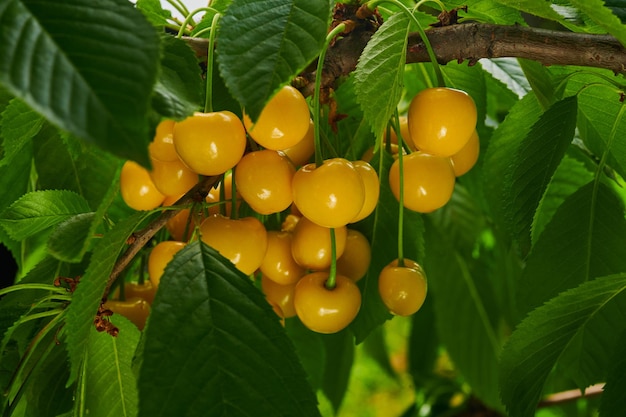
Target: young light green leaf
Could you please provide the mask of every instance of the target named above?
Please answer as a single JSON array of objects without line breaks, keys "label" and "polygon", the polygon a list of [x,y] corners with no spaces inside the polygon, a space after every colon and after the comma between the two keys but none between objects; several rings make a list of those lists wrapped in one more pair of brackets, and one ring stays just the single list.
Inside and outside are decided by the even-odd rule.
[{"label": "young light green leaf", "polygon": [[0,214],[0,224],[13,239],[21,240],[51,227],[77,214],[89,212],[90,208],[84,198],[72,191],[60,190],[47,190],[27,193],[12,204]]},{"label": "young light green leaf", "polygon": [[[388,186],[388,173],[393,160],[390,154],[382,150],[373,155],[371,163],[378,173],[381,186],[379,200],[375,212],[354,226],[366,236],[371,243],[373,256],[371,264],[365,277],[358,282],[362,296],[362,303],[359,313],[349,327],[355,335],[356,343],[361,343],[373,329],[382,324],[392,316],[380,298],[378,287],[378,277],[383,268],[398,257],[398,219],[399,205]],[[421,261],[424,255],[424,244],[423,237],[424,227],[421,215],[405,208],[404,215],[403,234],[404,256],[417,262]]]},{"label": "young light green leaf", "polygon": [[220,22],[217,38],[217,59],[222,76],[233,96],[240,102],[252,120],[256,120],[265,104],[281,86],[287,83],[307,66],[318,54],[325,40],[330,14],[330,5],[328,1],[290,0],[233,0]]},{"label": "young light green leaf", "polygon": [[92,326],[88,337],[85,361],[85,370],[83,378],[79,383],[85,395],[77,401],[78,415],[87,415],[91,417],[136,417],[138,410],[138,400],[136,380],[131,368],[134,355],[140,337],[140,333],[136,326],[124,317],[114,315],[110,320],[119,330],[119,335],[115,338],[104,332],[99,332]]},{"label": "young light green leaf", "polygon": [[600,406],[599,413],[601,417],[609,417],[626,414],[626,396],[623,395],[626,390],[626,331],[623,331],[614,351],[610,358],[611,367],[606,378],[606,384],[603,390]]},{"label": "young light green leaf", "polygon": [[581,188],[567,198],[554,214],[551,220],[545,227],[537,242],[526,259],[526,267],[520,281],[518,296],[521,312],[527,312],[554,297],[559,293],[596,277],[626,271],[626,248],[623,244],[623,238],[626,234],[626,223],[623,204],[607,185],[592,181]]},{"label": "young light green leaf", "polygon": [[[545,381],[565,349],[573,343],[579,333],[583,331],[592,331],[593,326],[601,326],[598,331],[606,337],[608,332],[618,335],[626,329],[626,275],[622,273],[592,280],[557,296],[544,305],[531,312],[517,327],[503,348],[500,365],[500,386],[502,399],[512,417],[531,417],[535,415],[536,405],[540,398]],[[611,346],[599,346],[599,351],[593,351],[593,355],[609,355]],[[611,318],[615,313],[619,316]]]},{"label": "young light green leaf", "polygon": [[526,253],[530,246],[531,226],[536,210],[545,191],[550,181],[572,140],[575,132],[577,112],[576,97],[572,96],[556,103],[547,110],[532,127],[520,144],[516,152],[509,160],[509,166],[507,170],[502,197],[502,209],[513,236],[520,241],[522,248]]},{"label": "young light green leaf", "polygon": [[72,301],[68,308],[66,320],[66,346],[68,351],[71,367],[70,384],[76,381],[79,371],[83,366],[87,354],[89,335],[93,327],[93,321],[103,296],[107,281],[119,254],[126,245],[129,236],[151,213],[138,212],[122,221],[100,239],[94,250],[88,267],[76,288],[73,294]]},{"label": "young light green leaf", "polygon": [[501,349],[501,343],[488,312],[490,310],[489,299],[486,295],[490,290],[487,281],[478,279],[473,275],[467,260],[461,256],[444,234],[427,222],[427,229],[426,255],[424,267],[433,296],[436,321],[439,339],[445,346],[452,360],[480,399],[494,408],[500,408],[497,386],[493,382],[497,380],[498,360]]},{"label": "young light green leaf", "polygon": [[200,109],[203,87],[203,83],[197,58],[189,46],[184,41],[165,34],[161,39],[161,70],[154,91],[154,95],[152,100],[154,109],[163,117],[174,119],[181,119]]},{"label": "young light green leaf", "polygon": [[4,151],[3,157],[0,161],[0,166],[10,164],[14,157],[23,150],[25,146],[29,146],[31,140],[39,131],[43,125],[44,119],[38,114],[31,109],[20,99],[14,98],[9,103],[9,104],[2,113],[0,119],[0,135],[3,139],[2,144]]},{"label": "young light green leaf", "polygon": [[157,27],[161,27],[167,24],[170,17],[171,19],[171,13],[169,10],[163,9],[161,2],[158,0],[137,0],[136,5],[137,9],[141,11],[152,24]]},{"label": "young light green leaf", "polygon": [[366,120],[368,120],[373,131],[377,137],[381,137],[401,98],[403,88],[404,66],[406,61],[407,39],[411,21],[405,13],[396,13],[383,23],[368,42],[361,55],[355,71],[355,89],[357,96],[357,100],[361,106]]},{"label": "young light green leaf", "polygon": [[139,417],[177,416],[204,417],[233,415],[248,416],[319,416],[314,395],[307,383],[305,374],[291,344],[272,309],[258,289],[228,261],[202,242],[193,242],[177,253],[166,269],[154,301],[149,324],[146,331],[142,365],[138,382],[140,411]]},{"label": "young light green leaf", "polygon": [[620,41],[623,46],[626,46],[626,27],[614,13],[609,8],[605,7],[605,3],[604,0],[570,0],[571,4],[579,9],[595,22]]},{"label": "young light green leaf", "polygon": [[453,8],[467,7],[467,13],[460,10],[459,15],[462,19],[475,20],[482,22],[506,25],[511,25],[525,22],[524,21],[519,11],[509,5],[499,4],[493,1],[475,0],[446,0],[445,4],[449,10]]},{"label": "young light green leaf", "polygon": [[7,0],[0,7],[0,25],[4,28],[0,34],[0,83],[55,125],[83,139],[94,142],[103,148],[124,157],[147,163],[148,124],[147,119],[151,93],[157,72],[159,49],[155,30],[138,10],[125,0],[105,0],[98,2],[86,0],[71,0],[42,2],[31,0]]}]

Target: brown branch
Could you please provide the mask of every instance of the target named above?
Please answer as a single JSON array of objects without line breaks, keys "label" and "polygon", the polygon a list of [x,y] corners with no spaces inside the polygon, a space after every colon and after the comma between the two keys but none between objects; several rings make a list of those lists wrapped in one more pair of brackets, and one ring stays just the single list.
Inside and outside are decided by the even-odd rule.
[{"label": "brown branch", "polygon": [[[568,65],[593,67],[609,69],[618,74],[626,74],[626,49],[612,36],[568,32],[520,26],[509,26],[473,23],[468,23],[428,29],[427,34],[439,63],[444,64],[451,61],[462,61],[467,60],[472,64],[483,58],[513,57],[529,59],[548,65]],[[327,52],[322,79],[322,88],[335,88],[339,78],[348,74],[354,70],[362,52],[375,30],[372,25],[362,24],[336,42]],[[408,39],[407,63],[428,62],[429,58],[423,43],[417,33],[412,33]],[[305,96],[313,93],[315,73],[311,71],[305,71],[299,78],[299,87]],[[206,59],[207,39],[185,38],[187,42],[201,59]]]},{"label": "brown branch", "polygon": [[[107,297],[111,287],[114,282],[130,263],[138,253],[164,225],[180,211],[177,210],[165,210],[162,214],[141,230],[133,234],[129,240],[129,245],[125,252],[120,256],[116,262],[108,279],[106,288],[104,294],[104,298]],[[176,202],[174,205],[187,205],[196,202],[204,201],[210,190],[219,180],[220,176],[212,176],[210,177],[203,177],[201,181]]]},{"label": "brown branch", "polygon": [[594,385],[586,389],[584,393],[577,389],[570,390],[549,395],[537,404],[538,409],[575,401],[582,398],[589,398],[596,397],[602,394],[604,385],[604,383]]}]

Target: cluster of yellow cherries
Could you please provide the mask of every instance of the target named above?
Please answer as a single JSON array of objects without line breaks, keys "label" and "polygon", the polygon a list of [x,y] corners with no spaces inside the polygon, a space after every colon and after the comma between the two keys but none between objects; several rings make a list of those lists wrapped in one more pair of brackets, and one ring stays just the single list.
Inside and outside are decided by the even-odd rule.
[{"label": "cluster of yellow cherries", "polygon": [[[198,175],[223,176],[220,184],[213,188],[202,205],[182,209],[166,224],[173,240],[160,242],[151,250],[148,261],[149,281],[156,290],[164,269],[174,255],[196,236],[227,258],[244,274],[260,276],[260,287],[278,315],[283,318],[297,316],[311,330],[322,333],[334,333],[346,327],[358,314],[361,304],[361,294],[356,282],[366,274],[371,260],[370,244],[363,234],[347,227],[371,215],[378,201],[380,187],[378,175],[368,162],[335,158],[324,160],[322,164],[308,163],[314,152],[313,126],[307,102],[298,90],[286,85],[270,100],[254,124],[244,113],[243,121],[228,111],[195,114],[180,122],[164,121],[158,127],[149,149],[152,166],[150,171],[129,160],[122,168],[120,183],[122,197],[129,206],[137,210],[149,210],[173,204],[198,182]],[[452,189],[462,163],[454,159],[477,137],[474,131],[476,114],[474,106],[474,122],[464,144],[457,149],[447,144],[445,154],[427,147],[420,135],[410,133],[406,138],[411,148],[421,150],[404,156],[404,203],[407,208],[427,213],[443,205],[442,177],[450,173]],[[411,315],[420,308],[426,295],[426,279],[420,266],[414,261],[403,259],[391,262],[379,275],[380,297],[393,315]],[[461,107],[450,109],[450,101],[472,99],[464,93],[449,89],[428,89],[417,95],[411,105],[407,119],[410,132],[424,132],[430,129],[444,143],[449,142],[445,135],[463,136],[449,126],[472,123],[461,114],[444,128],[430,127],[428,118],[412,116],[431,106],[433,98],[419,98],[441,90],[443,95],[454,94],[443,105],[447,111],[461,111]],[[267,230],[257,216],[237,217],[242,199],[259,215],[287,213],[280,230]],[[391,191],[399,198],[399,171],[397,161],[392,165],[389,177]],[[249,135],[253,150],[245,153]]]}]

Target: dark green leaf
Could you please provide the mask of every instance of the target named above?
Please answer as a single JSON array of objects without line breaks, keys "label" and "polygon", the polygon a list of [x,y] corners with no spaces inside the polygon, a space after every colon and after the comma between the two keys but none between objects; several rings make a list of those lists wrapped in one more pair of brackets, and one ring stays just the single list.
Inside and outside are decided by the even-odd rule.
[{"label": "dark green leaf", "polygon": [[139,417],[176,416],[186,417],[197,416],[318,416],[315,397],[307,383],[305,374],[290,342],[271,308],[263,296],[247,278],[216,252],[201,242],[194,242],[178,253],[167,267],[154,302],[146,337],[142,366],[138,382],[140,401]]},{"label": "dark green leaf", "polygon": [[325,40],[330,14],[330,5],[328,1],[288,0],[234,0],[227,10],[220,23],[217,40],[218,61],[221,74],[233,96],[239,101],[253,120],[257,118],[265,104],[281,86],[287,83],[307,66],[318,54]]},{"label": "dark green leaf", "polygon": [[[24,149],[13,161],[11,165],[0,166],[0,190],[2,190],[2,198],[0,198],[0,213],[12,203],[27,192],[30,181],[30,175],[32,164],[32,149],[29,145],[28,149]],[[22,242],[9,237],[4,228],[0,227],[0,243],[4,244],[11,252],[16,260],[18,260],[18,266],[22,268],[21,256]]]},{"label": "dark green leaf", "polygon": [[605,0],[569,0],[572,4],[587,15],[594,22],[599,25],[620,41],[622,45],[626,46],[626,27],[614,13],[609,8],[605,7]]},{"label": "dark green leaf", "polygon": [[45,191],[37,191],[26,194],[12,204],[0,214],[0,223],[13,239],[20,240],[49,228],[77,214],[85,213],[90,210],[86,201],[79,195],[71,191],[59,190],[49,190]]},{"label": "dark green leaf", "polygon": [[56,258],[66,262],[79,262],[87,249],[87,243],[90,239],[90,233],[92,229],[92,225],[96,219],[94,212],[89,212],[76,215],[59,224],[52,233],[48,241],[48,252]]},{"label": "dark green leaf", "polygon": [[600,182],[590,182],[568,197],[552,217],[526,260],[526,267],[519,285],[519,297],[521,311],[529,311],[555,296],[559,293],[596,277],[626,271],[626,248],[623,244],[623,238],[626,234],[626,223],[623,205],[609,187]]},{"label": "dark green leaf", "polygon": [[[515,330],[504,347],[501,358],[500,381],[502,399],[512,417],[530,417],[535,415],[535,408],[540,398],[545,381],[564,350],[573,343],[580,332],[597,330],[596,335],[602,335],[602,340],[608,338],[616,339],[626,328],[626,275],[622,274],[599,278],[581,285],[559,295],[529,314]],[[612,346],[599,345],[592,355],[597,356],[610,355]]]},{"label": "dark green leaf", "polygon": [[322,365],[326,362],[326,350],[322,339],[324,336],[318,333],[312,331],[305,327],[298,318],[286,319],[285,328],[287,334],[293,343],[301,363],[308,376],[311,387],[316,390],[322,387],[325,369]]},{"label": "dark green leaf", "polygon": [[[362,295],[362,303],[359,313],[349,327],[356,336],[356,343],[361,343],[373,329],[382,324],[391,316],[380,297],[378,289],[378,277],[383,267],[398,258],[398,221],[399,205],[388,186],[388,171],[394,159],[385,151],[374,154],[371,163],[378,173],[381,186],[380,191],[379,201],[375,210],[369,217],[355,225],[355,228],[362,232],[372,244],[373,257],[368,271],[365,277],[358,282]],[[422,260],[424,252],[423,232],[424,228],[421,215],[405,208],[404,213],[403,234],[404,256],[417,262]]]},{"label": "dark green leaf", "polygon": [[4,28],[0,34],[0,83],[58,127],[83,139],[91,141],[118,155],[146,163],[148,137],[147,118],[152,88],[156,76],[158,61],[158,39],[152,26],[127,0],[103,0],[96,2],[85,0],[61,0],[41,2],[34,0],[7,0],[0,7],[0,26]]},{"label": "dark green leaf", "polygon": [[161,39],[162,56],[161,61],[161,70],[155,88],[153,100],[153,107],[163,117],[174,119],[181,119],[200,109],[203,86],[199,63],[191,48],[184,41],[165,34]]},{"label": "dark green leaf", "polygon": [[86,357],[84,363],[84,371],[81,378],[75,409],[77,415],[87,415],[95,417],[133,417],[137,415],[138,409],[138,400],[136,382],[131,366],[140,335],[139,329],[126,318],[119,316],[115,316],[110,319],[119,330],[119,335],[115,338],[104,332],[99,332],[92,326],[88,339]]},{"label": "dark green leaf", "polygon": [[428,279],[429,289],[434,295],[434,306],[439,339],[446,347],[451,359],[472,388],[473,392],[483,401],[493,407],[500,407],[497,387],[493,382],[497,380],[498,360],[501,349],[501,342],[496,332],[492,318],[487,312],[492,309],[487,303],[489,299],[483,294],[489,291],[488,282],[473,276],[467,259],[461,256],[451,243],[436,229],[427,223],[426,257],[424,268]]},{"label": "dark green leaf", "polygon": [[108,279],[119,254],[126,245],[127,240],[131,233],[151,214],[143,212],[138,212],[119,223],[101,238],[95,248],[88,267],[75,290],[71,303],[68,308],[66,320],[66,345],[69,355],[71,370],[70,384],[75,381],[86,357],[90,332],[93,326],[93,321],[101,302]]},{"label": "dark green leaf", "polygon": [[432,375],[435,369],[435,362],[438,355],[439,341],[436,330],[436,320],[434,312],[433,294],[429,294],[419,311],[411,317],[411,332],[408,341],[408,369],[413,379],[414,383],[418,386]]},{"label": "dark green leaf", "polygon": [[325,347],[326,357],[322,390],[336,412],[338,411],[346,393],[353,363],[355,350],[354,339],[352,335],[349,331],[345,330],[334,334],[326,335],[322,338]]},{"label": "dark green leaf", "polygon": [[377,137],[382,137],[388,123],[395,111],[402,94],[403,87],[404,65],[406,61],[407,39],[411,21],[405,13],[396,13],[384,22],[372,37],[361,54],[355,72],[355,89],[357,96],[357,100],[361,106],[365,117]]},{"label": "dark green leaf", "polygon": [[601,417],[611,417],[626,414],[626,396],[623,395],[626,390],[626,331],[624,331],[616,345],[616,348],[610,358],[611,367],[609,370],[602,396],[599,412]]},{"label": "dark green leaf", "polygon": [[527,252],[530,246],[531,226],[539,203],[551,179],[573,138],[575,130],[577,112],[576,97],[572,96],[556,103],[546,110],[524,138],[513,156],[509,158],[510,164],[507,170],[502,199],[502,207],[510,229],[514,237],[519,240],[523,251]]},{"label": "dark green leaf", "polygon": [[39,131],[43,124],[44,119],[32,110],[22,101],[14,98],[2,113],[0,120],[0,136],[2,136],[4,153],[3,157],[0,161],[0,166],[10,164],[14,156],[22,152],[25,147],[30,147],[30,141]]},{"label": "dark green leaf", "polygon": [[549,70],[543,65],[538,62],[524,59],[517,59],[523,71],[526,78],[533,90],[543,109],[545,110],[553,104],[555,100],[555,94],[552,77]]}]

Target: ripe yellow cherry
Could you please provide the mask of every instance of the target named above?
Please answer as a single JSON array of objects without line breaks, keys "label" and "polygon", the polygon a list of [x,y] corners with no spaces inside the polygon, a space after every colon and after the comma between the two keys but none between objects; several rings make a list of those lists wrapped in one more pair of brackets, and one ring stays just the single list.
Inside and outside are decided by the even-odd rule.
[{"label": "ripe yellow cherry", "polygon": [[222,174],[237,164],[243,155],[246,145],[246,136],[244,127],[239,118],[234,114],[228,111],[206,113],[196,113],[184,120],[175,124],[173,132],[174,145],[180,158],[190,169],[199,174],[209,176]]},{"label": "ripe yellow cherry", "polygon": [[347,327],[354,319],[359,311],[361,303],[361,292],[353,280],[341,275],[336,275],[336,287],[332,289],[326,288],[325,284],[329,276],[329,272],[316,272],[304,276],[296,285],[294,297],[294,305],[297,315],[305,326],[316,332],[326,334],[335,333]]},{"label": "ripe yellow cherry", "polygon": [[264,276],[279,284],[286,285],[295,283],[306,273],[305,269],[299,265],[294,259],[292,253],[292,246],[293,236],[291,232],[281,231],[268,231],[267,236],[268,244],[266,253],[262,263],[260,269]]},{"label": "ripe yellow cherry", "polygon": [[292,86],[284,86],[265,106],[258,119],[254,124],[250,118],[244,114],[244,124],[251,137],[260,145],[267,149],[276,150],[282,150],[293,146],[303,139],[309,127],[310,117],[308,105],[302,94]]},{"label": "ripe yellow cherry", "polygon": [[309,127],[304,137],[296,144],[288,148],[281,150],[291,161],[296,168],[309,162],[315,151],[314,136],[314,128],[313,121],[309,120]]},{"label": "ripe yellow cherry", "polygon": [[288,159],[276,151],[270,150],[261,150],[246,154],[237,165],[235,172],[236,189],[255,212],[266,215],[281,212],[289,207],[293,201],[292,192],[292,179],[296,169]]},{"label": "ripe yellow cherry", "polygon": [[148,273],[150,281],[156,289],[158,288],[162,276],[166,267],[173,258],[175,254],[185,247],[186,243],[177,241],[161,241],[152,249],[148,258]]},{"label": "ripe yellow cherry", "polygon": [[261,265],[267,249],[267,232],[263,224],[257,219],[253,217],[247,217],[239,219],[230,219],[218,214],[206,218],[200,226],[201,239],[208,245],[212,247],[223,256],[228,259],[244,274],[249,275],[256,271]]},{"label": "ripe yellow cherry", "polygon": [[356,282],[364,277],[369,268],[371,260],[371,247],[369,242],[365,236],[359,231],[348,229],[347,234],[345,248],[342,255],[338,257],[336,265],[338,273],[347,277]]},{"label": "ripe yellow cherry", "polygon": [[261,285],[262,290],[266,297],[266,298],[271,305],[277,307],[280,313],[279,316],[283,318],[289,318],[295,316],[296,314],[294,306],[294,299],[295,283],[284,285],[275,282],[262,274]]},{"label": "ripe yellow cherry", "polygon": [[471,97],[463,91],[449,88],[427,88],[419,93],[412,99],[407,116],[411,139],[415,147],[423,152],[434,155],[448,157],[456,153],[466,144],[476,127],[477,117],[476,105]]},{"label": "ripe yellow cherry", "polygon": [[322,226],[332,228],[340,227],[352,222],[362,209],[365,198],[365,193],[363,181],[359,172],[350,161],[342,158],[335,158],[324,161],[322,165],[318,167],[313,163],[301,167],[294,175],[292,185],[294,203],[303,216]]},{"label": "ripe yellow cherry", "polygon": [[375,209],[379,199],[380,185],[378,175],[372,166],[367,162],[361,160],[359,161],[354,161],[353,165],[359,173],[362,179],[364,187],[364,202],[358,214],[352,219],[351,223],[357,222],[369,216]]},{"label": "ripe yellow cherry", "polygon": [[175,123],[173,120],[164,120],[157,126],[155,135],[152,141],[149,145],[149,153],[151,157],[160,161],[169,162],[178,160],[179,158],[174,146],[173,135],[173,131]]},{"label": "ripe yellow cherry", "polygon": [[[303,216],[297,223],[293,231],[292,246],[292,254],[295,261],[304,268],[321,271],[329,268],[332,259],[331,246],[330,229],[316,224]],[[339,258],[343,254],[346,244],[347,228],[344,226],[335,228],[336,258]]]},{"label": "ripe yellow cherry", "polygon": [[184,164],[178,159],[171,161],[162,161],[151,157],[152,165],[152,169],[150,175],[155,185],[160,192],[167,196],[171,196],[182,195],[191,189],[198,181],[198,175]]},{"label": "ripe yellow cherry", "polygon": [[456,177],[458,177],[463,175],[469,171],[476,163],[479,157],[480,147],[479,137],[476,131],[474,131],[466,145],[459,151],[450,157]]},{"label": "ripe yellow cherry", "polygon": [[136,210],[150,210],[160,206],[165,199],[165,195],[160,192],[156,187],[150,176],[148,170],[131,160],[125,162],[121,170],[120,179],[120,187],[121,195],[125,203],[130,207]]},{"label": "ripe yellow cherry", "polygon": [[[450,158],[438,157],[419,152],[415,152],[403,157],[404,181],[404,207],[417,212],[426,213],[431,212],[445,205],[451,198],[455,183],[455,177]],[[400,179],[399,161],[397,160],[392,164],[389,174],[389,182],[392,193],[399,201]]]},{"label": "ripe yellow cherry", "polygon": [[391,313],[400,316],[408,316],[413,314],[419,310],[423,304],[427,293],[427,281],[424,273],[420,265],[416,262],[408,259],[404,259],[404,266],[398,266],[398,260],[395,260],[383,268],[379,276],[379,292],[382,300]]}]

